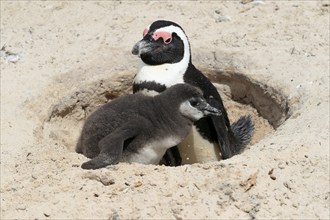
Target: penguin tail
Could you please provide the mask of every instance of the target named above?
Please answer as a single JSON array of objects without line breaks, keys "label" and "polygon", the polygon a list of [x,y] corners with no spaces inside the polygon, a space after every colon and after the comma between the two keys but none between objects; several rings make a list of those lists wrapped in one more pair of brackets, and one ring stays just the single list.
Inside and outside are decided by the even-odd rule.
[{"label": "penguin tail", "polygon": [[238,142],[238,144],[241,151],[249,142],[250,142],[254,132],[255,128],[254,129],[254,124],[250,116],[242,116],[235,122],[231,125],[231,130],[233,131],[235,138]]}]

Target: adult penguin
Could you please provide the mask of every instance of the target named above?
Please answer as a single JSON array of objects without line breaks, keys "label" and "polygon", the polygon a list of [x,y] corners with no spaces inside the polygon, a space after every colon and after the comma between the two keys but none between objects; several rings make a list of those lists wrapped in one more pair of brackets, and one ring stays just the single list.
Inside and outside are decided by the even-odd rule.
[{"label": "adult penguin", "polygon": [[132,53],[139,56],[141,59],[133,84],[133,93],[141,92],[147,95],[153,95],[162,92],[173,85],[180,83],[186,83],[200,88],[204,92],[204,97],[209,104],[221,110],[222,115],[203,118],[196,122],[191,137],[193,140],[187,142],[179,147],[175,146],[167,151],[163,159],[165,164],[173,166],[181,165],[182,161],[186,163],[204,162],[230,158],[234,155],[239,153],[250,141],[254,130],[254,125],[249,116],[244,116],[231,125],[226,111],[221,98],[217,90],[207,77],[193,65],[191,58],[191,53],[189,41],[183,29],[177,24],[171,21],[157,20],[143,30],[143,39],[137,42],[132,49]]}]

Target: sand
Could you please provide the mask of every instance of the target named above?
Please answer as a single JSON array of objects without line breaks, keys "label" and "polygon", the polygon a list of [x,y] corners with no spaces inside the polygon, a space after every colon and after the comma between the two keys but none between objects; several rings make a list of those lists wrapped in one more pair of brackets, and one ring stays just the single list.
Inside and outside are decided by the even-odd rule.
[{"label": "sand", "polygon": [[[147,1],[1,1],[1,47],[5,45],[1,53],[1,219],[221,219],[263,219],[267,218],[290,219],[329,219],[329,199],[330,195],[329,172],[329,1],[248,1],[171,1],[167,2]],[[256,124],[256,132],[252,142],[244,152],[228,160],[172,167],[123,163],[94,171],[81,170],[80,165],[89,159],[74,152],[74,146],[82,124],[88,114],[102,104],[114,98],[131,92],[131,84],[138,65],[138,58],[131,54],[132,47],[142,36],[143,29],[156,19],[172,20],[181,25],[190,39],[193,61],[215,84],[221,93],[231,121],[235,121],[242,115],[251,115]]]}]

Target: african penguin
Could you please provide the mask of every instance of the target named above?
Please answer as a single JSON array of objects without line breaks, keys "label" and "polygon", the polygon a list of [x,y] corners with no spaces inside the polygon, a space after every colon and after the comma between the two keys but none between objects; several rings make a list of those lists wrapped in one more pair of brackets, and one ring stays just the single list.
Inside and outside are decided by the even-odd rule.
[{"label": "african penguin", "polygon": [[231,125],[221,98],[217,90],[205,75],[192,64],[190,46],[187,36],[181,27],[174,22],[162,20],[158,20],[149,25],[143,32],[143,39],[137,42],[132,49],[132,53],[139,56],[141,59],[133,84],[133,93],[140,92],[146,95],[153,95],[162,92],[171,86],[180,83],[190,84],[201,89],[207,102],[221,110],[222,115],[206,117],[201,119],[194,124],[193,131],[189,136],[190,140],[186,140],[180,144],[179,149],[175,146],[167,151],[164,160],[166,164],[174,166],[183,163],[189,163],[215,161],[219,160],[221,155],[222,159],[227,159],[240,152],[249,142],[252,136],[254,129],[254,125],[249,116],[243,116],[236,122]]},{"label": "african penguin", "polygon": [[135,162],[145,164],[159,164],[167,149],[180,143],[190,131],[194,122],[207,115],[221,115],[222,112],[208,104],[204,98],[201,90],[188,84],[176,84],[168,89],[164,92],[152,97],[138,93],[120,97],[102,106],[88,117],[84,125],[78,142],[76,148],[76,152],[83,154],[91,160],[82,164],[82,169],[96,169],[120,162]]}]

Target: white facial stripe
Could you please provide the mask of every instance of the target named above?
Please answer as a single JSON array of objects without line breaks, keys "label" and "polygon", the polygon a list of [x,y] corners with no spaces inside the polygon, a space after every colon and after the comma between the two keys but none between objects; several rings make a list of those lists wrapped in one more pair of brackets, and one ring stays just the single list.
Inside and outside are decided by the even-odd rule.
[{"label": "white facial stripe", "polygon": [[158,31],[168,32],[172,33],[174,32],[182,39],[184,46],[184,54],[183,58],[180,62],[172,64],[164,64],[155,66],[146,64],[142,60],[138,68],[138,72],[134,80],[135,83],[141,83],[145,81],[154,81],[157,83],[165,85],[167,87],[180,83],[184,83],[183,76],[187,69],[189,64],[190,54],[190,48],[188,40],[186,36],[182,30],[178,27],[172,25],[170,26],[164,27],[157,30]]},{"label": "white facial stripe", "polygon": [[175,33],[180,37],[183,42],[184,46],[184,54],[183,59],[178,63],[183,63],[187,65],[187,67],[188,67],[190,56],[190,47],[189,42],[186,35],[185,34],[182,30],[182,29],[176,26],[171,25],[169,26],[158,29],[157,30],[156,32],[164,32]]}]

